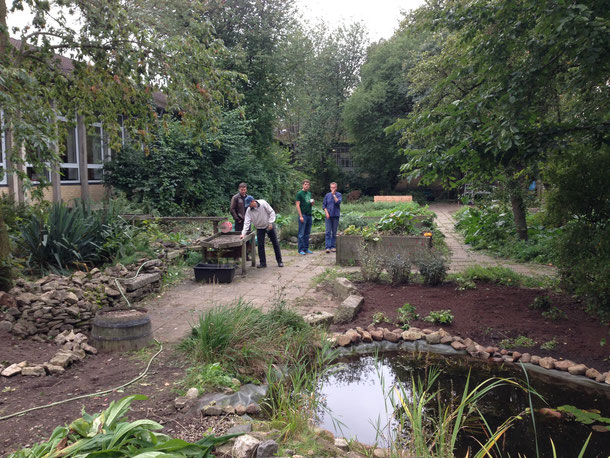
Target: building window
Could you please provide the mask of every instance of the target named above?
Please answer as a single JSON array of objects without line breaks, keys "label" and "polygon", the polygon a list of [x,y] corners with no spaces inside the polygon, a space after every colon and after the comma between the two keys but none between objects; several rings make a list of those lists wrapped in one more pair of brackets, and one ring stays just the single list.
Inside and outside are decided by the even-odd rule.
[{"label": "building window", "polygon": [[[60,125],[60,130],[59,139],[61,150],[60,178],[62,183],[79,183],[78,140],[76,127],[68,125],[66,126]],[[65,118],[59,117],[58,120],[63,122],[67,122]]]},{"label": "building window", "polygon": [[87,157],[88,179],[89,181],[98,182],[102,180],[103,172],[103,164],[107,158],[105,152],[103,138],[103,130],[100,123],[96,123],[91,126],[87,133]]},{"label": "building window", "polygon": [[0,148],[0,185],[4,185],[7,184],[6,167],[6,145],[4,125],[4,117],[3,112],[4,111],[0,110],[0,129],[1,133]]}]

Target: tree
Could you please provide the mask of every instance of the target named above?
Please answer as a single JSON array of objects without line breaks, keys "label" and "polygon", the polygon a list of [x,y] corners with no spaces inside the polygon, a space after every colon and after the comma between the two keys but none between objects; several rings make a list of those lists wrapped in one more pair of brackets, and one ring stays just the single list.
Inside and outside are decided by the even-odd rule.
[{"label": "tree", "polygon": [[[135,0],[127,4],[120,0],[102,0],[94,2],[84,2],[73,0],[13,0],[11,12],[28,7],[33,13],[32,24],[21,30],[7,26],[7,0],[0,0],[0,106],[3,110],[4,132],[9,141],[6,153],[13,167],[6,173],[17,173],[27,184],[28,178],[20,167],[29,162],[34,169],[40,184],[35,190],[40,191],[48,182],[45,172],[60,161],[60,151],[55,147],[58,137],[55,119],[59,113],[71,118],[77,113],[84,118],[85,125],[101,120],[112,144],[118,143],[119,117],[123,115],[132,138],[145,140],[157,117],[152,94],[161,90],[168,98],[168,109],[179,111],[184,122],[199,126],[218,125],[222,103],[228,100],[238,100],[233,84],[236,74],[217,67],[217,57],[225,52],[224,46],[212,37],[210,24],[203,22],[194,24],[196,33],[158,37],[153,29],[136,14],[141,3]],[[11,43],[9,33],[17,35],[20,41]],[[3,262],[7,253],[0,253]],[[4,226],[0,214],[0,229]]]},{"label": "tree", "polygon": [[409,27],[422,28],[445,37],[441,51],[432,55],[426,55],[412,73],[422,95],[411,115],[395,124],[394,128],[402,130],[408,160],[402,171],[418,174],[428,181],[441,177],[458,184],[474,180],[501,181],[508,187],[518,234],[521,239],[528,238],[522,194],[524,182],[530,181],[534,170],[543,168],[546,160],[575,141],[592,145],[607,141],[610,124],[608,118],[610,54],[608,9],[604,1],[591,1],[586,3],[527,0],[512,2],[447,0],[419,10],[412,17]]},{"label": "tree", "polygon": [[286,94],[286,86],[291,74],[301,63],[294,59],[286,50],[289,37],[297,27],[295,0],[211,0],[206,3],[202,18],[212,23],[216,34],[231,52],[223,61],[225,68],[244,74],[246,78],[240,86],[246,118],[252,122],[250,137],[254,150],[260,158],[268,151],[274,140],[273,131],[278,115],[278,111]]},{"label": "tree", "polygon": [[305,32],[305,37],[300,46],[306,43],[306,49],[301,51],[306,57],[304,62],[295,78],[292,98],[286,107],[285,120],[298,119],[299,135],[296,141],[306,171],[317,181],[324,183],[338,179],[338,168],[330,152],[335,145],[346,140],[346,133],[341,114],[345,103],[359,81],[359,71],[363,61],[367,38],[366,30],[361,23],[355,23],[329,30],[323,23]]},{"label": "tree", "polygon": [[387,41],[381,41],[370,46],[367,52],[366,60],[361,70],[361,82],[345,104],[343,116],[352,146],[351,150],[359,172],[364,177],[368,191],[374,193],[380,190],[389,190],[394,188],[398,181],[399,169],[403,159],[398,143],[400,136],[397,132],[386,133],[385,129],[391,125],[400,117],[404,117],[412,110],[413,96],[407,76],[407,72],[415,63],[414,57],[419,53],[420,49],[427,41],[422,35],[409,33],[409,30],[400,29]]}]

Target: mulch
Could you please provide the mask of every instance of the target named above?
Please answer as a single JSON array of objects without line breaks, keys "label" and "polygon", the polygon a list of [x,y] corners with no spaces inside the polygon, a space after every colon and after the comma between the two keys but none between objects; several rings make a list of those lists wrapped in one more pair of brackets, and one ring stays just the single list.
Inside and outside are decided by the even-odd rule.
[{"label": "mulch", "polygon": [[[362,283],[356,285],[364,297],[364,304],[355,321],[344,325],[333,325],[331,331],[342,331],[359,326],[364,328],[373,322],[373,313],[382,312],[392,321],[396,320],[398,308],[408,303],[415,307],[421,319],[410,323],[413,327],[436,329],[443,328],[452,335],[469,338],[485,346],[497,346],[501,340],[521,336],[529,337],[537,343],[534,347],[515,347],[517,351],[544,356],[567,359],[593,367],[601,372],[610,371],[610,327],[584,312],[584,304],[570,296],[542,290],[479,283],[474,290],[457,291],[455,284],[447,283],[435,287],[417,284],[396,287],[380,284]],[[566,312],[567,319],[551,320],[544,318],[540,310],[533,310],[529,308],[535,298],[544,295],[548,296],[552,305]],[[449,325],[435,325],[421,320],[431,312],[450,308],[455,320]],[[540,345],[554,339],[558,342],[553,350],[540,350]],[[382,323],[378,325],[393,329],[397,327],[395,323]]]}]

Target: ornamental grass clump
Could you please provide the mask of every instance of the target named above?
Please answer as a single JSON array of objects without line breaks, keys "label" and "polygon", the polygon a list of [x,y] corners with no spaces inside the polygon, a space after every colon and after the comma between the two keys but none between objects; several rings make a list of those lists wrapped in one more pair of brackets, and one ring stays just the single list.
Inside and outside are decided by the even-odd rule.
[{"label": "ornamental grass clump", "polygon": [[277,301],[269,312],[265,313],[241,299],[230,305],[216,307],[200,315],[198,325],[192,328],[191,335],[181,342],[180,347],[196,364],[210,364],[220,361],[227,373],[239,374],[260,379],[265,373],[267,364],[284,364],[289,355],[299,352],[313,354],[315,349],[316,330],[307,325],[301,316],[287,308],[285,301]]}]

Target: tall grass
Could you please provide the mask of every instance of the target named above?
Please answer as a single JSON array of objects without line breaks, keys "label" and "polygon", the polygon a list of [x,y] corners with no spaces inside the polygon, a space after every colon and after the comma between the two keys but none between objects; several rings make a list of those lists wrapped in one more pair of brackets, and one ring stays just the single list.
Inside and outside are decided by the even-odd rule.
[{"label": "tall grass", "polygon": [[305,323],[302,317],[286,307],[285,301],[281,300],[276,302],[267,314],[241,299],[232,304],[216,307],[200,315],[198,323],[192,330],[191,334],[178,347],[197,363],[212,363],[221,361],[227,370],[260,378],[264,375],[268,364],[284,364],[294,354],[306,353],[311,355],[315,354],[314,340],[315,330]]},{"label": "tall grass", "polygon": [[[515,380],[503,378],[490,378],[471,388],[469,373],[463,393],[460,398],[451,399],[447,402],[442,400],[441,390],[435,386],[441,371],[437,367],[429,367],[425,378],[412,376],[410,388],[398,382],[388,393],[388,399],[398,422],[398,429],[385,432],[378,425],[378,436],[385,436],[390,445],[391,456],[416,456],[420,458],[454,458],[460,432],[474,428],[480,431],[479,437],[485,437],[484,441],[477,440],[480,447],[472,456],[477,457],[492,456],[491,451],[519,416],[511,417],[496,429],[492,429],[476,405],[494,390],[505,385],[512,385],[523,389]],[[382,377],[381,383],[386,393],[385,383]],[[496,453],[501,456],[499,448]]]}]

